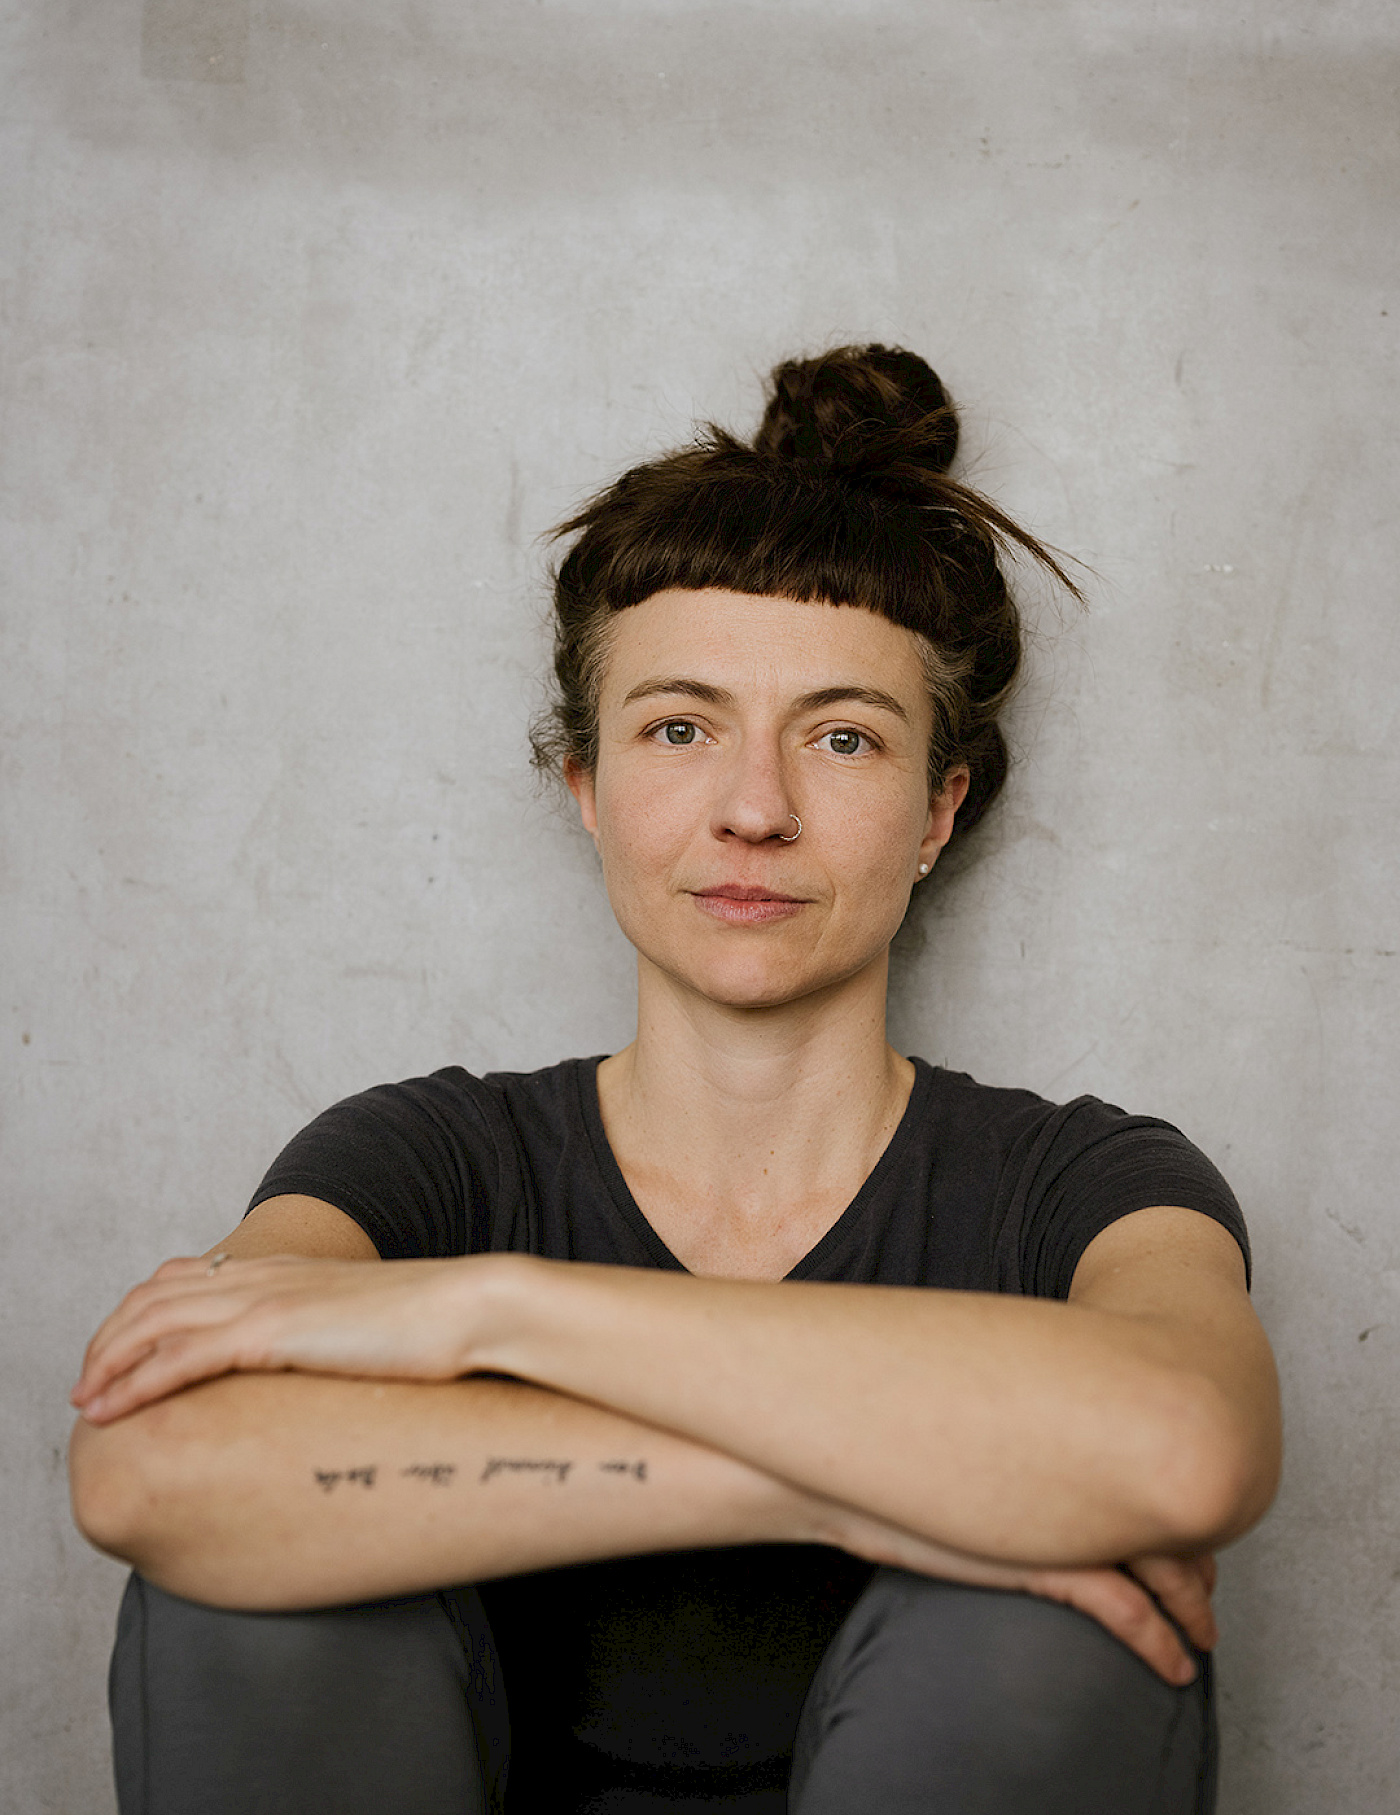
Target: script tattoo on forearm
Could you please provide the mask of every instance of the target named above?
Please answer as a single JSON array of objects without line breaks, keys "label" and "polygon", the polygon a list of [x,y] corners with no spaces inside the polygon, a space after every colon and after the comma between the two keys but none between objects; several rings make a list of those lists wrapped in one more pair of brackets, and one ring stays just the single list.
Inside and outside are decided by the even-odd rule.
[{"label": "script tattoo on forearm", "polygon": [[[485,1484],[501,1473],[535,1474],[562,1486],[575,1466],[573,1460],[492,1457],[488,1459],[478,1479]],[[598,1462],[595,1466],[597,1471],[620,1476],[628,1476],[640,1482],[648,1480],[646,1459],[632,1460],[610,1459]]]},{"label": "script tattoo on forearm", "polygon": [[[573,1459],[507,1457],[489,1457],[477,1478],[478,1484],[485,1484],[502,1475],[533,1476],[557,1486],[564,1486],[577,1465]],[[380,1464],[367,1464],[351,1468],[335,1470],[312,1469],[314,1483],[328,1496],[341,1484],[369,1489],[375,1488]],[[459,1473],[458,1464],[446,1462],[418,1462],[397,1470],[400,1477],[419,1481],[439,1489],[451,1486]],[[607,1459],[594,1464],[596,1471],[645,1483],[649,1479],[646,1459]]]},{"label": "script tattoo on forearm", "polygon": [[[375,1464],[344,1470],[331,1470],[313,1469],[313,1477],[317,1485],[328,1495],[341,1483],[358,1484],[367,1489],[375,1486],[379,1465]],[[400,1475],[424,1479],[436,1486],[448,1486],[456,1472],[456,1465],[448,1463],[419,1463],[400,1470]]]},{"label": "script tattoo on forearm", "polygon": [[405,1477],[422,1479],[437,1487],[444,1487],[450,1485],[456,1473],[456,1464],[440,1463],[417,1463],[400,1470],[400,1474]]},{"label": "script tattoo on forearm", "polygon": [[479,1477],[480,1483],[486,1483],[501,1473],[524,1474],[537,1474],[562,1486],[565,1482],[574,1465],[571,1460],[564,1460],[492,1457],[487,1461]]},{"label": "script tattoo on forearm", "polygon": [[607,1473],[630,1476],[640,1482],[647,1481],[647,1465],[645,1459],[632,1462],[621,1460],[604,1461],[598,1464],[599,1471]]},{"label": "script tattoo on forearm", "polygon": [[312,1470],[316,1483],[328,1494],[342,1481],[348,1484],[358,1484],[367,1489],[374,1488],[377,1472],[377,1465],[366,1465],[341,1471]]}]

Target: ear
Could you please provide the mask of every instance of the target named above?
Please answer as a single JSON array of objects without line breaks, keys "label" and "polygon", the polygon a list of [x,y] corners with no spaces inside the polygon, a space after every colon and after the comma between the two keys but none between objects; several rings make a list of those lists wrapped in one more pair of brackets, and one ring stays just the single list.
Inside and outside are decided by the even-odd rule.
[{"label": "ear", "polygon": [[956,813],[964,801],[970,785],[970,771],[964,764],[947,772],[942,791],[931,798],[925,834],[919,853],[919,864],[931,868],[952,834]]},{"label": "ear", "polygon": [[573,757],[565,758],[563,766],[564,779],[578,805],[582,824],[597,845],[597,824],[595,774],[592,769],[586,768]]}]

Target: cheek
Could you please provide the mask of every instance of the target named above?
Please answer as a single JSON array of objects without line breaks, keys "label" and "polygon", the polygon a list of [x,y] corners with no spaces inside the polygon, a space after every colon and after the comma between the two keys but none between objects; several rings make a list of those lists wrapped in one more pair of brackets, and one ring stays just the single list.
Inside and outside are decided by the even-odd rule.
[{"label": "cheek", "polygon": [[888,932],[898,926],[906,911],[912,880],[913,861],[905,824],[886,827],[871,823],[859,845],[842,854],[832,865],[838,900],[842,898],[846,915],[867,927]]},{"label": "cheek", "polygon": [[846,879],[847,904],[866,924],[891,936],[904,918],[917,869],[919,848],[927,825],[927,802],[921,791],[885,800],[878,809],[868,811],[842,832],[840,852],[834,852],[833,871]]},{"label": "cheek", "polygon": [[597,840],[606,876],[619,878],[664,866],[683,842],[684,815],[678,810],[678,803],[667,800],[666,793],[653,785],[645,789],[629,787],[625,772],[600,775],[597,791]]},{"label": "cheek", "polygon": [[910,863],[914,861],[927,825],[928,801],[921,789],[904,790],[891,790],[878,798],[860,801],[860,810],[849,817],[842,829],[842,844],[852,866],[872,876],[903,876]]}]

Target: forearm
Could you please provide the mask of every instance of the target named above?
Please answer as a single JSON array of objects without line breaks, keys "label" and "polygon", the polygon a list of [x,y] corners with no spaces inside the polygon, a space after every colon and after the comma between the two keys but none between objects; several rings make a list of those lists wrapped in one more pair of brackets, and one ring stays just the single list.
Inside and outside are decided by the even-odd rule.
[{"label": "forearm", "polygon": [[993,1559],[1054,1566],[1099,1563],[1150,1551],[1207,1547],[1239,1497],[1229,1476],[1230,1413],[1206,1375],[1196,1376],[1183,1357],[1181,1333],[1167,1325],[1059,1304],[973,1294],[692,1280],[637,1271],[537,1266],[533,1277],[515,1276],[523,1313],[499,1320],[500,1340],[486,1343],[482,1362],[588,1397],[736,1456],[942,1544]]},{"label": "forearm", "polygon": [[218,1605],[268,1610],[340,1603],[616,1555],[821,1535],[805,1497],[744,1463],[618,1414],[518,1382],[484,1380],[438,1383],[372,1382],[289,1374],[228,1376],[193,1387],[104,1428],[78,1424],[70,1456],[76,1514],[87,1536],[173,1593]]},{"label": "forearm", "polygon": [[[959,1555],[850,1509],[803,1493],[715,1452],[593,1407],[518,1383],[475,1381],[426,1386],[280,1374],[229,1376],[192,1388],[103,1428],[80,1422],[71,1445],[75,1504],[87,1535],[175,1594],[214,1605],[265,1611],[347,1603],[609,1556],[750,1542],[803,1541],[837,1544],[873,1562],[1063,1600],[1102,1622],[1171,1682],[1188,1681],[1190,1669],[1174,1633],[1136,1584],[1116,1571],[1025,1571]],[[1208,1601],[1191,1582],[1173,1598],[1198,1642],[1213,1642]]]},{"label": "forearm", "polygon": [[[1277,1383],[1230,1238],[1190,1211],[1160,1210],[1129,1218],[1097,1239],[1079,1265],[1071,1304],[937,1290],[730,1281],[501,1255],[391,1263],[279,1258],[232,1260],[214,1273],[201,1261],[172,1261],[128,1296],[93,1338],[74,1397],[88,1419],[124,1435],[79,1442],[79,1461],[106,1456],[94,1490],[79,1474],[78,1519],[97,1541],[151,1569],[175,1567],[183,1547],[206,1560],[250,1530],[255,1562],[273,1536],[297,1549],[303,1528],[284,1487],[310,1468],[340,1469],[319,1447],[329,1436],[424,1441],[467,1476],[507,1448],[479,1391],[523,1392],[462,1375],[504,1374],[566,1396],[567,1413],[547,1398],[543,1436],[552,1450],[557,1419],[607,1416],[703,1451],[722,1491],[716,1503],[687,1487],[656,1522],[566,1521],[540,1535],[529,1522],[500,1531],[476,1517],[438,1537],[429,1579],[442,1580],[676,1545],[742,1542],[753,1534],[725,1497],[738,1468],[765,1479],[764,1492],[799,1494],[881,1531],[831,1540],[887,1561],[889,1536],[1019,1568],[1095,1566],[1149,1553],[1209,1550],[1259,1517],[1271,1496],[1278,1460]],[[338,1377],[335,1420],[299,1414],[313,1382],[269,1381],[274,1398],[244,1427],[206,1431],[205,1397],[179,1389],[235,1371],[282,1376],[289,1369]],[[462,1407],[461,1420],[373,1419],[369,1410],[393,1393],[412,1406]],[[230,1439],[279,1487],[268,1499],[247,1466],[231,1477]],[[399,1558],[396,1537],[371,1523],[385,1556]],[[400,1470],[435,1458],[392,1452]],[[231,1407],[253,1403],[230,1381]],[[471,1441],[470,1457],[442,1446]]]},{"label": "forearm", "polygon": [[[936,1387],[976,1399],[951,1365],[954,1347],[926,1340],[941,1303],[973,1305],[957,1295],[768,1286],[737,1297],[723,1283],[497,1257],[387,1265],[345,1260],[173,1261],[131,1293],[93,1339],[74,1398],[85,1414],[71,1446],[75,1516],[88,1537],[174,1592],[221,1606],[272,1610],[375,1598],[474,1579],[645,1551],[774,1541],[832,1543],[878,1563],[1066,1600],[1102,1622],[1173,1682],[1187,1666],[1172,1631],[1139,1584],[1114,1568],[1060,1568],[1026,1521],[1026,1488],[1045,1458],[1008,1472],[1019,1506],[1013,1519],[973,1530],[967,1509],[987,1503],[986,1484],[968,1479],[959,1415],[929,1422]],[[1212,1643],[1207,1586],[1193,1567],[1143,1557],[1134,1567],[1201,1643]],[[982,1401],[1009,1390],[998,1343],[971,1346],[983,1359]],[[999,1482],[995,1451],[1025,1407],[978,1440]],[[519,1355],[518,1367],[492,1358],[491,1331]],[[1102,1561],[1135,1553],[1135,1531],[1119,1550],[1105,1540]]]}]

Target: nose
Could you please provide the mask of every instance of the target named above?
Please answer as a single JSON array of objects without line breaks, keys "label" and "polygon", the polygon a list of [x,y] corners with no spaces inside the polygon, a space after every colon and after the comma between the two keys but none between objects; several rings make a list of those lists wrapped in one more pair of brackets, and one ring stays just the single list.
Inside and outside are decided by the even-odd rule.
[{"label": "nose", "polygon": [[790,834],[795,813],[786,763],[776,739],[745,737],[733,749],[720,774],[712,822],[714,836],[758,844]]}]

